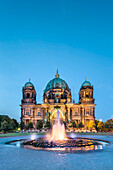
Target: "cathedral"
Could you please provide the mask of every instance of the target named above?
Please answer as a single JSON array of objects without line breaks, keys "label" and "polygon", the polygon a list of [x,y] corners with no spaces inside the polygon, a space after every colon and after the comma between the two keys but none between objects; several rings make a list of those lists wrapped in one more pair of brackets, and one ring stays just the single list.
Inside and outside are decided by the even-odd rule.
[{"label": "cathedral", "polygon": [[42,120],[44,124],[45,123],[50,120],[51,124],[53,124],[55,120],[57,111],[57,108],[59,108],[59,114],[61,121],[65,121],[66,122],[68,127],[70,125],[72,121],[75,121],[77,126],[81,121],[84,125],[84,130],[88,130],[89,128],[89,124],[91,120],[95,121],[95,109],[96,103],[95,105],[95,100],[93,97],[93,91],[94,91],[93,87],[90,82],[86,79],[83,83],[80,88],[79,95],[79,101],[80,102],[76,103],[72,101],[72,97],[71,90],[66,82],[62,79],[59,77],[58,68],[55,76],[56,77],[51,80],[50,80],[45,89],[43,95],[43,103],[39,104],[37,103],[36,98],[36,91],[34,86],[29,79],[29,82],[25,83],[24,87],[22,89],[23,96],[21,102],[21,120],[25,123],[26,127],[31,121],[33,124],[34,128],[36,128],[37,122],[38,120]]}]

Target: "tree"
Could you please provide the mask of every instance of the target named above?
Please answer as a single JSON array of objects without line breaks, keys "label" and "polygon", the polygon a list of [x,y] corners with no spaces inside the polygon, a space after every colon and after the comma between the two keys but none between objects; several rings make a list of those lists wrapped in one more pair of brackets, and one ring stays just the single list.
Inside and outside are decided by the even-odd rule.
[{"label": "tree", "polygon": [[13,118],[12,120],[14,123],[16,128],[18,128],[19,124],[16,119]]},{"label": "tree", "polygon": [[84,127],[84,123],[83,125],[82,121],[78,124],[78,128],[80,128],[80,129]]},{"label": "tree", "polygon": [[104,123],[100,121],[99,121],[97,126],[98,130],[102,132],[104,129]]},{"label": "tree", "polygon": [[11,130],[15,130],[16,129],[16,125],[14,121],[12,119],[8,125],[8,129]]},{"label": "tree", "polygon": [[6,131],[10,131],[15,130],[18,126],[18,121],[17,123],[16,119],[11,119],[9,116],[5,115],[0,115],[0,130],[3,130],[5,132]]},{"label": "tree", "polygon": [[99,121],[97,120],[95,120],[95,126],[97,133],[98,131],[98,126],[97,128]]},{"label": "tree", "polygon": [[33,123],[31,122],[29,122],[28,127],[27,125],[28,129],[32,129],[33,127]]},{"label": "tree", "polygon": [[93,120],[91,120],[89,124],[89,129],[92,130],[95,126],[95,124]]},{"label": "tree", "polygon": [[43,127],[50,129],[51,127],[51,125],[49,121],[47,121],[45,126]]},{"label": "tree", "polygon": [[113,131],[113,120],[111,118],[109,121],[108,119],[105,123],[105,129],[107,129],[107,131]]},{"label": "tree", "polygon": [[22,120],[20,124],[21,130],[25,128],[25,124]]},{"label": "tree", "polygon": [[2,131],[1,124],[1,123],[5,121],[9,124],[11,122],[11,118],[8,117],[10,116],[4,115],[0,115],[0,128]]},{"label": "tree", "polygon": [[5,132],[9,130],[8,128],[8,124],[6,120],[4,120],[1,124],[1,130],[3,130]]},{"label": "tree", "polygon": [[42,121],[40,120],[38,121],[37,122],[37,128],[38,130],[42,129],[43,125]]},{"label": "tree", "polygon": [[[8,131],[15,130],[18,126],[18,121],[17,123],[16,119],[11,119],[9,116],[5,115],[0,115],[0,126],[0,130],[4,130],[2,128],[3,128],[3,124],[2,123],[5,121],[5,122],[4,126],[6,123],[6,121],[8,125],[7,130]],[[2,125],[2,127],[1,126]]]},{"label": "tree", "polygon": [[76,123],[75,122],[74,120],[72,123],[72,125],[73,129],[77,127]]}]

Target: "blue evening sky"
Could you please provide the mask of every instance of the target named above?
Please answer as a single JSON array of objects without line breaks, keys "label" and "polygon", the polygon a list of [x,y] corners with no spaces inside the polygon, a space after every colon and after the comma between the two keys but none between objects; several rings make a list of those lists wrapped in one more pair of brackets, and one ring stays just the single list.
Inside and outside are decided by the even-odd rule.
[{"label": "blue evening sky", "polygon": [[35,87],[37,94],[37,102],[42,103],[43,90],[44,90],[47,84],[56,74],[56,66],[59,66],[59,71],[60,77],[64,79],[68,84],[73,94],[73,88],[74,90],[74,97],[76,102],[78,102],[78,93],[81,86],[86,77],[94,86],[94,94],[96,106],[96,118],[104,121],[111,118],[113,115],[113,0],[15,0],[4,0],[0,2],[0,114],[7,114],[11,117],[20,120],[21,113],[19,104],[21,104],[22,92],[22,87],[28,80],[30,78]]}]

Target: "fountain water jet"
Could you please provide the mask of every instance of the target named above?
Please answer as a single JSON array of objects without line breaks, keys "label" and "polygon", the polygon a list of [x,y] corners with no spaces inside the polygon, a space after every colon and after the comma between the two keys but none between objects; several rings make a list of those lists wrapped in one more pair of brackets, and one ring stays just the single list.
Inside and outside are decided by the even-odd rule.
[{"label": "fountain water jet", "polygon": [[65,140],[66,138],[66,136],[64,124],[61,124],[59,116],[59,111],[57,108],[57,114],[56,118],[55,123],[52,128],[52,135],[51,140]]}]

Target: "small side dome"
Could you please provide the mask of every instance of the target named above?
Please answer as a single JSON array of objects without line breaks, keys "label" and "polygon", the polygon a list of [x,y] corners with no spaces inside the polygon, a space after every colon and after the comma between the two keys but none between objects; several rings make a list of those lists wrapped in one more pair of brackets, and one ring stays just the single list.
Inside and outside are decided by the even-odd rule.
[{"label": "small side dome", "polygon": [[25,87],[34,87],[34,85],[30,82],[30,78],[28,83],[27,81],[24,86]]},{"label": "small side dome", "polygon": [[85,78],[85,80],[82,85],[81,87],[91,86],[91,84],[88,80],[87,82],[87,78]]}]

